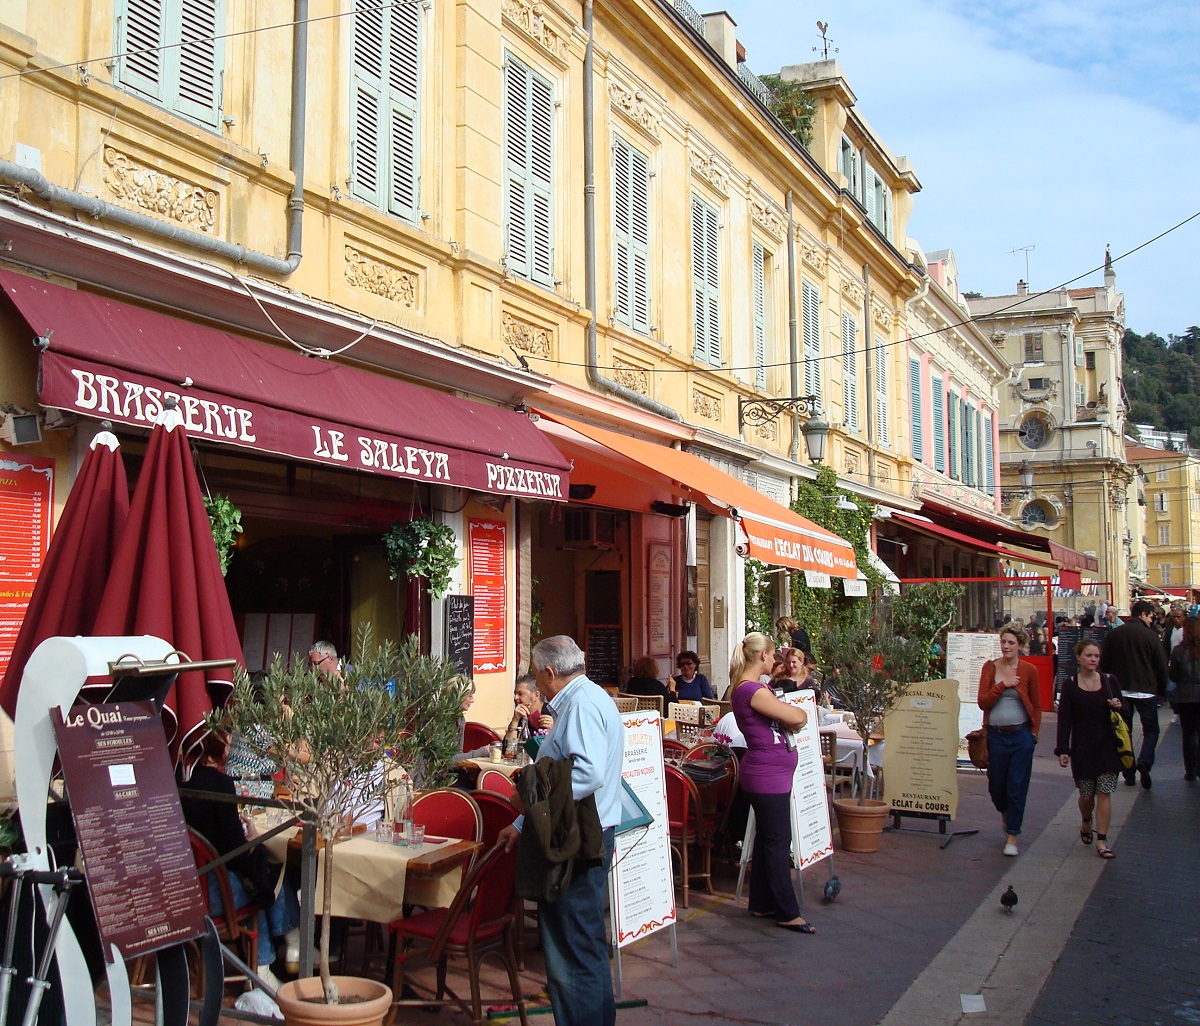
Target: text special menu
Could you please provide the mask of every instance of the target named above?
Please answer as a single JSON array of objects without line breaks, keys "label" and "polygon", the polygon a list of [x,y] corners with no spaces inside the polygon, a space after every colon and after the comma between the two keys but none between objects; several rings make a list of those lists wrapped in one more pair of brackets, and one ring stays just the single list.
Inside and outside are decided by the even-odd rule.
[{"label": "text special menu", "polygon": [[884,720],[886,743],[884,758],[885,799],[893,812],[956,818],[958,796],[957,765],[959,717],[959,682],[952,679],[914,683]]},{"label": "text special menu", "polygon": [[473,667],[475,672],[497,672],[506,670],[507,637],[505,628],[506,606],[506,524],[500,521],[470,519],[468,524],[469,566],[471,589],[474,600],[474,648]]},{"label": "text special menu", "polygon": [[54,460],[10,453],[0,459],[0,679],[5,673],[41,567],[47,551],[51,530]]},{"label": "text special menu", "polygon": [[160,718],[150,702],[128,702],[71,709],[64,718],[56,712],[55,731],[89,889],[106,957],[111,961],[113,945],[127,959],[203,935],[206,908],[183,817]]}]

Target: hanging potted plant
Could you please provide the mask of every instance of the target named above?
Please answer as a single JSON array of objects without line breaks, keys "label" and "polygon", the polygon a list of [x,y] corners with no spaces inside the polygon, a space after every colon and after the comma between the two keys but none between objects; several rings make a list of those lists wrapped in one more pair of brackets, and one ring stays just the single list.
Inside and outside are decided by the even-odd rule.
[{"label": "hanging potted plant", "polygon": [[[331,682],[301,663],[292,669],[277,659],[261,682],[253,686],[243,673],[224,708],[209,715],[207,728],[239,734],[250,747],[275,761],[296,814],[317,827],[325,845],[324,876],[320,883],[322,925],[318,977],[293,981],[280,986],[276,999],[287,1021],[312,1023],[325,1006],[336,1006],[330,1015],[340,1023],[381,1023],[391,1004],[391,989],[378,981],[331,975],[329,951],[336,846],[348,826],[384,801],[390,785],[388,769],[398,764],[430,786],[449,781],[451,758],[458,747],[458,723],[464,693],[452,664],[438,657],[422,656],[415,635],[399,645],[389,641],[374,647],[368,626],[359,630],[355,654],[342,682]],[[362,1015],[347,1019],[347,1003]]]},{"label": "hanging potted plant", "polygon": [[[880,622],[878,607],[861,603],[843,624],[827,627],[821,634],[820,647],[827,669],[827,674],[854,720],[854,728],[863,742],[864,770],[870,740],[881,731],[884,718],[898,703],[914,682],[926,679],[928,671],[928,642],[920,638],[904,638],[895,632],[890,621]],[[877,852],[888,811],[888,803],[866,797],[864,788],[857,799],[834,799],[843,850],[859,852]]]},{"label": "hanging potted plant", "polygon": [[454,530],[447,525],[434,523],[431,518],[422,517],[403,522],[395,522],[383,536],[387,557],[389,579],[395,580],[402,574],[410,579],[425,579],[431,597],[438,600],[449,591],[452,571],[459,565]]},{"label": "hanging potted plant", "polygon": [[241,524],[242,514],[236,505],[226,497],[218,494],[205,498],[204,502],[220,563],[220,569],[223,576],[227,574],[238,535],[244,532]]}]

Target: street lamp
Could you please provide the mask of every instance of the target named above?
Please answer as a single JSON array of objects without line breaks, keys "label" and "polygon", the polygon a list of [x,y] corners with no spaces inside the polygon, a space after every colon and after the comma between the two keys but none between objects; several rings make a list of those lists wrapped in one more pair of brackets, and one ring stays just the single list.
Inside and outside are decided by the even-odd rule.
[{"label": "street lamp", "polygon": [[798,413],[809,417],[801,429],[811,461],[818,465],[824,460],[829,424],[823,418],[819,408],[820,398],[817,394],[779,399],[747,398],[739,397],[738,404],[739,432],[748,424],[759,426],[772,422],[786,412]]},{"label": "street lamp", "polygon": [[1032,465],[1027,460],[1023,460],[1018,467],[1018,472],[1020,487],[1016,489],[1002,490],[1002,502],[1006,504],[1033,495],[1034,473]]}]

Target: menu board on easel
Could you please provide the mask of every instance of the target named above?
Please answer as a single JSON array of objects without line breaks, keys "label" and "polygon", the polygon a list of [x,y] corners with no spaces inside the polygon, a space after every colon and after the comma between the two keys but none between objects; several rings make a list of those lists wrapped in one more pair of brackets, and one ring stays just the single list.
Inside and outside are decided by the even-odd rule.
[{"label": "menu board on easel", "polygon": [[0,460],[0,678],[4,675],[48,547],[51,523],[54,465],[53,459],[7,453]]},{"label": "menu board on easel", "polygon": [[913,684],[884,719],[884,734],[887,739],[884,756],[885,800],[893,813],[955,818],[958,804],[957,760],[959,720],[959,681],[937,680]]},{"label": "menu board on easel", "polygon": [[796,746],[797,762],[791,793],[791,812],[793,847],[797,866],[802,870],[833,854],[833,844],[819,734],[819,713],[813,692],[808,689],[782,696],[782,702],[802,708],[807,715],[806,725],[793,733]]},{"label": "menu board on easel", "polygon": [[620,626],[610,626],[588,625],[586,629],[585,651],[586,659],[586,671],[589,678],[599,684],[618,685],[618,675],[621,659],[622,634]]},{"label": "menu board on easel", "polygon": [[978,706],[978,687],[983,665],[990,659],[1000,658],[999,636],[993,633],[950,632],[947,636],[947,678],[957,682],[959,702],[959,763],[968,764],[970,760],[967,751],[966,734],[982,726],[982,711]]},{"label": "menu board on easel", "polygon": [[474,597],[467,595],[447,595],[445,602],[445,656],[454,665],[461,675],[469,677],[473,675],[474,651]]},{"label": "menu board on easel", "polygon": [[111,958],[113,946],[127,959],[201,936],[205,931],[206,904],[191,849],[159,714],[151,702],[126,702],[71,709],[64,717],[55,709],[55,734],[92,902],[106,958]]}]

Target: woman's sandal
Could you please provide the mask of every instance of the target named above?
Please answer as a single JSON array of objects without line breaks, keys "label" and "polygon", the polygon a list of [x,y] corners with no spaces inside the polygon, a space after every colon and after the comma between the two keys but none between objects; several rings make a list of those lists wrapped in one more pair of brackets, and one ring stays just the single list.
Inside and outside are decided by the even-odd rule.
[{"label": "woman's sandal", "polygon": [[1103,859],[1112,859],[1116,857],[1115,852],[1108,848],[1106,834],[1097,833],[1096,836],[1097,843],[1096,850],[1097,855]]},{"label": "woman's sandal", "polygon": [[1088,821],[1083,821],[1080,830],[1080,840],[1084,845],[1088,845],[1092,844],[1094,837],[1092,827],[1092,821],[1089,817]]},{"label": "woman's sandal", "polygon": [[780,927],[795,932],[807,934],[815,934],[816,930],[814,926],[806,921],[801,920],[800,922],[786,922],[776,923]]}]

